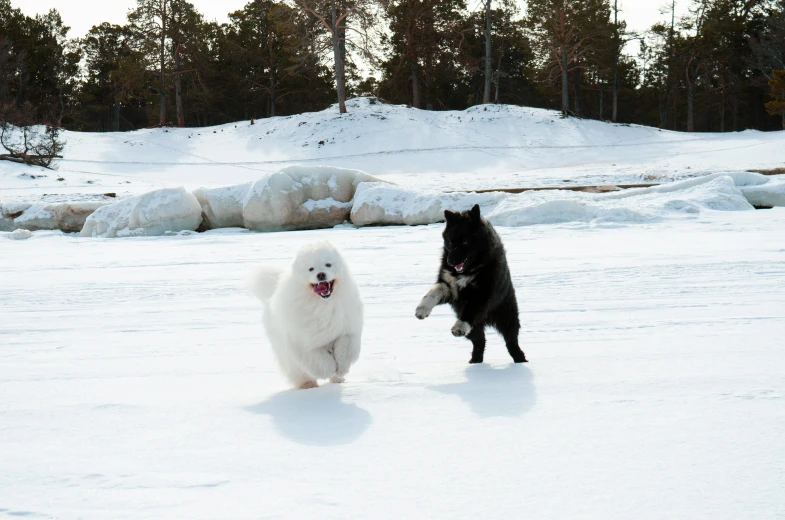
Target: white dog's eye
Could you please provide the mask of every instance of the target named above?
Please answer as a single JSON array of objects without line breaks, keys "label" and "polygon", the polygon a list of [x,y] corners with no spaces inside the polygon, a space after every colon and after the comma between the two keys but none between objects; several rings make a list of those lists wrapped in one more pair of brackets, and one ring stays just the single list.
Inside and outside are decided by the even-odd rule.
[{"label": "white dog's eye", "polygon": [[309,267],[309,271],[312,271],[310,272],[314,271],[314,269],[312,266],[310,269]]},{"label": "white dog's eye", "polygon": [[328,263],[327,262],[326,267],[328,267],[328,268],[332,266],[332,264],[330,263]]}]

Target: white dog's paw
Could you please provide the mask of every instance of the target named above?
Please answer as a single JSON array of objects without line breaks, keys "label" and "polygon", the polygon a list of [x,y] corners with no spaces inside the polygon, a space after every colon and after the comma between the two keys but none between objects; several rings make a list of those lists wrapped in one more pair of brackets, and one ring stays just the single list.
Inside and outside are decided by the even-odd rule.
[{"label": "white dog's paw", "polygon": [[336,374],[331,377],[330,376],[329,382],[338,384],[346,382],[345,378]]},{"label": "white dog's paw", "polygon": [[433,308],[433,307],[424,303],[420,303],[417,307],[415,313],[416,317],[421,320],[427,318],[430,314]]},{"label": "white dog's paw", "polygon": [[453,326],[451,330],[452,334],[457,337],[462,337],[468,335],[472,329],[470,324],[461,320],[457,320]]},{"label": "white dog's paw", "polygon": [[319,387],[317,382],[312,380],[309,380],[302,383],[297,387],[300,389],[307,389]]}]

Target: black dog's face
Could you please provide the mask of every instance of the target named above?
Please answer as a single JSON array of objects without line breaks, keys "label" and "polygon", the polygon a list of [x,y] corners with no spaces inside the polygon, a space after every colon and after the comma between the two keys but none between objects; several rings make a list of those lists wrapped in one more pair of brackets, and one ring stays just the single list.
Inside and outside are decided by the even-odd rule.
[{"label": "black dog's face", "polygon": [[464,273],[470,270],[479,263],[483,255],[490,247],[484,225],[481,219],[479,206],[475,205],[470,211],[459,213],[445,211],[446,226],[443,233],[445,256],[447,264],[458,273]]}]

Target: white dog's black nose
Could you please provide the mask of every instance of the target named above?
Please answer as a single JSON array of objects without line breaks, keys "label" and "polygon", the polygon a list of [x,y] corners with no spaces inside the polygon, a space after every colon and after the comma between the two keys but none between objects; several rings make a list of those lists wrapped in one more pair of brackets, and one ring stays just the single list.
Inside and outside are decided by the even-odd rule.
[{"label": "white dog's black nose", "polygon": [[317,279],[320,281],[324,281],[326,278],[326,274],[323,272],[321,272],[317,274]]}]

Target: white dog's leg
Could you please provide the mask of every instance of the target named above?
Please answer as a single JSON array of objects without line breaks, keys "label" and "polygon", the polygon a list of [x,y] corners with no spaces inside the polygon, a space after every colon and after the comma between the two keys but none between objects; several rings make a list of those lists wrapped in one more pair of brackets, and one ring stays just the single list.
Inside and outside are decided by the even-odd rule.
[{"label": "white dog's leg", "polygon": [[314,377],[313,377],[300,368],[292,364],[285,365],[281,364],[282,370],[287,379],[292,385],[295,388],[305,389],[317,387],[318,384]]},{"label": "white dog's leg", "polygon": [[447,301],[447,299],[450,294],[449,288],[445,284],[440,282],[433,285],[432,287],[421,300],[416,309],[415,316],[419,319],[423,319],[429,316],[434,307]]},{"label": "white dog's leg", "polygon": [[306,373],[310,374],[315,379],[325,379],[330,377],[336,373],[337,367],[336,361],[324,346],[319,348],[312,349],[302,353],[298,358],[298,362]]},{"label": "white dog's leg", "polygon": [[349,371],[352,364],[356,362],[359,357],[360,351],[360,337],[356,335],[347,335],[338,337],[333,345],[333,355],[337,365],[337,369],[335,373],[329,380],[334,383],[341,383],[345,381],[345,376]]}]

